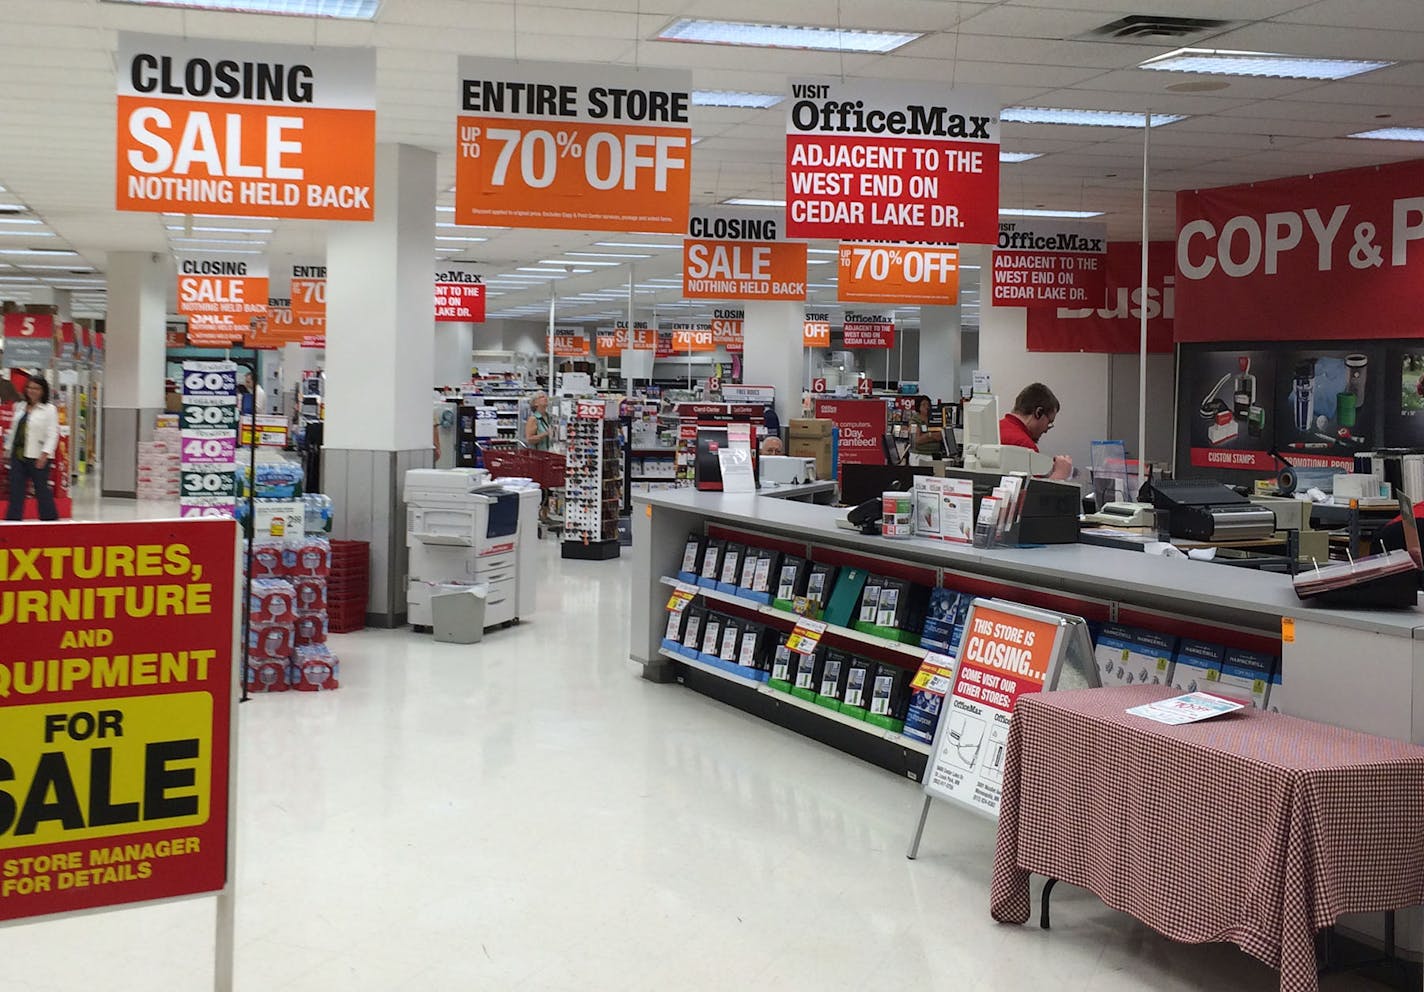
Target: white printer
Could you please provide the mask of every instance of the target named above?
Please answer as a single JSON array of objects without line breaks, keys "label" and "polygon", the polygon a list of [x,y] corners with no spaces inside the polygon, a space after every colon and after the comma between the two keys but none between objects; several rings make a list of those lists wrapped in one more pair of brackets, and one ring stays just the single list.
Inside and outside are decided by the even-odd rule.
[{"label": "white printer", "polygon": [[[532,577],[525,577],[529,595],[520,598],[521,573],[529,572],[527,551],[522,557],[520,545],[532,543],[537,533],[521,520],[528,517],[529,492],[490,482],[487,472],[467,469],[443,470],[418,469],[406,472],[405,499],[407,507],[408,587],[407,603],[409,623],[416,626],[432,626],[431,596],[479,584],[486,585],[485,627],[508,623],[533,610]],[[537,527],[538,487],[533,488],[533,527]]]}]

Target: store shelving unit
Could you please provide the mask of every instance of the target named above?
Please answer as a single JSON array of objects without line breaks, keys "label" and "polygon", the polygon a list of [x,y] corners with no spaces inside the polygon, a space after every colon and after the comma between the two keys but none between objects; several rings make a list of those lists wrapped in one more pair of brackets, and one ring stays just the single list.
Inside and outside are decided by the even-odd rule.
[{"label": "store shelving unit", "polygon": [[568,559],[606,560],[619,556],[619,511],[625,497],[626,483],[620,440],[623,425],[618,419],[605,419],[609,404],[601,400],[580,400],[575,404],[574,413],[567,426],[567,442],[562,557]]}]

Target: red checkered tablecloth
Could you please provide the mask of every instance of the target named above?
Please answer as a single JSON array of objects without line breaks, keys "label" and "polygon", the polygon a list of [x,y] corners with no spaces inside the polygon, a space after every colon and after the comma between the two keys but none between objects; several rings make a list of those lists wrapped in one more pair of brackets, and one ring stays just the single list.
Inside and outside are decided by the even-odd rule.
[{"label": "red checkered tablecloth", "polygon": [[1318,988],[1314,935],[1344,914],[1395,909],[1424,903],[1424,748],[1290,717],[1248,710],[1190,725],[1169,726],[1127,714],[1125,709],[1178,694],[1164,686],[1052,692],[1018,699],[1008,741],[991,900],[991,915],[1000,922],[1023,923],[1030,917],[1029,874],[1036,873],[1085,888],[1171,939],[1187,943],[1229,941],[1281,972],[1281,992],[1313,992]]}]

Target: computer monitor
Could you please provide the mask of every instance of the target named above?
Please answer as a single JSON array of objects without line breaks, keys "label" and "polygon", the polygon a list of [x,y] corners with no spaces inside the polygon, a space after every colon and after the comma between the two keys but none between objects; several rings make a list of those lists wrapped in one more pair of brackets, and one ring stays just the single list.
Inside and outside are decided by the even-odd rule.
[{"label": "computer monitor", "polygon": [[967,454],[976,445],[993,445],[999,443],[999,415],[997,397],[991,394],[979,394],[972,397],[964,406],[964,416],[963,439]]}]

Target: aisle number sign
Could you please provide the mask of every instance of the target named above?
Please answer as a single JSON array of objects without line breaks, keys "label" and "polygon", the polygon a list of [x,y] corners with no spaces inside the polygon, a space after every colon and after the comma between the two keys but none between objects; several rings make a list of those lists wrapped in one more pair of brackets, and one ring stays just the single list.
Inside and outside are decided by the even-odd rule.
[{"label": "aisle number sign", "polygon": [[786,180],[788,237],[916,241],[930,238],[946,242],[994,243],[998,232],[999,172],[999,103],[986,91],[912,82],[824,78],[791,81],[787,110]]},{"label": "aisle number sign", "polygon": [[8,313],[3,316],[4,349],[3,362],[5,368],[41,369],[48,368],[54,357],[55,317],[47,314]]},{"label": "aisle number sign", "polygon": [[691,71],[663,70],[461,57],[457,94],[455,223],[469,225],[682,234],[687,231],[692,138],[689,120]]},{"label": "aisle number sign", "polygon": [[1036,307],[1040,308],[1081,307],[1101,300],[1107,284],[1107,232],[1105,223],[1043,220],[1001,222],[997,246],[992,253],[992,300],[995,306]]},{"label": "aisle number sign", "polygon": [[177,312],[189,318],[189,344],[221,347],[259,337],[266,331],[269,294],[269,274],[266,260],[262,256],[206,254],[178,255]]},{"label": "aisle number sign", "polygon": [[895,336],[895,325],[893,315],[885,313],[876,313],[847,311],[844,316],[842,330],[845,349],[887,349],[894,346]]},{"label": "aisle number sign", "polygon": [[0,811],[0,922],[222,890],[228,878],[229,760],[235,632],[236,524],[230,520],[42,524],[0,532],[0,640],[7,646],[0,664]]},{"label": "aisle number sign", "polygon": [[831,344],[831,332],[830,313],[825,311],[806,311],[803,323],[803,348],[829,348]]},{"label": "aisle number sign", "polygon": [[804,301],[807,291],[807,248],[804,242],[789,242],[779,239],[783,220],[775,211],[723,208],[700,208],[692,213],[689,224],[689,236],[684,242],[683,273],[683,297],[691,299],[780,300]]},{"label": "aisle number sign", "polygon": [[448,262],[441,265],[435,276],[435,322],[448,322],[484,323],[486,314],[486,295],[482,277],[471,266]]},{"label": "aisle number sign", "polygon": [[847,303],[877,303],[911,305],[954,305],[958,300],[959,270],[959,251],[954,245],[932,247],[892,244],[841,243],[838,252],[837,299]]},{"label": "aisle number sign", "polygon": [[374,50],[252,43],[119,32],[117,66],[117,209],[130,211],[366,221],[374,217],[376,60]]}]

